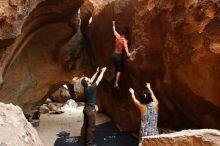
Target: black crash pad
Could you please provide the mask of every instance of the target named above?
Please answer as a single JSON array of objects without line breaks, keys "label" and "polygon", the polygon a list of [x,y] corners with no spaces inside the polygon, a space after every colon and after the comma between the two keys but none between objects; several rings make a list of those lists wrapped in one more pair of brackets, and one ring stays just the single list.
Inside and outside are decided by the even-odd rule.
[{"label": "black crash pad", "polygon": [[[130,134],[131,133],[122,132],[117,128],[113,122],[106,122],[108,123],[101,124],[97,126],[96,125],[95,134],[95,139],[94,141],[96,146],[138,146],[138,139],[137,139]],[[57,140],[55,142],[54,146],[83,146],[81,145],[77,145],[75,142],[77,141],[79,137],[67,137],[65,138],[57,138]]]}]

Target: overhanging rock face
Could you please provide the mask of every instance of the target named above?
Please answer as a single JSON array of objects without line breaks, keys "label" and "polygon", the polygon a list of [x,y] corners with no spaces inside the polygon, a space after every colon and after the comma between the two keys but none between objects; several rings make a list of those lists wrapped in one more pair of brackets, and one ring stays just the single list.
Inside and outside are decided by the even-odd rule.
[{"label": "overhanging rock face", "polygon": [[[1,40],[0,45],[4,46],[1,50],[0,66],[1,78],[0,101],[7,103],[11,102],[22,107],[23,108],[28,110],[32,104],[38,101],[46,95],[51,85],[61,82],[69,82],[76,74],[81,74],[82,70],[74,71],[70,71],[66,72],[62,66],[72,52],[68,49],[63,48],[64,44],[68,42],[75,34],[79,26],[79,20],[78,11],[83,1],[84,0],[64,0],[60,1],[58,0],[52,1],[48,0],[42,1],[33,1],[29,0],[24,2],[17,0],[19,1],[12,1],[17,5],[15,6],[9,3],[9,1],[4,1],[1,11],[0,19],[5,21],[0,29]],[[14,41],[7,41],[12,40]]]},{"label": "overhanging rock face", "polygon": [[14,39],[19,35],[21,34],[21,30],[24,23],[27,18],[32,11],[39,3],[45,1],[43,0],[29,0],[25,1],[17,0],[1,0],[0,5],[0,22],[1,26],[0,33],[0,40],[13,39]]},{"label": "overhanging rock face", "polygon": [[156,136],[151,136],[147,138],[147,137],[143,139],[141,146],[174,146],[172,145],[181,146],[219,146],[220,144],[220,131],[216,130],[208,129],[202,129],[200,130],[184,130],[179,132],[168,134],[163,134]]},{"label": "overhanging rock face", "polygon": [[26,119],[21,109],[17,106],[15,106],[11,104],[6,104],[0,103],[0,145],[3,146],[43,146],[43,145],[40,139],[36,130],[32,126]]},{"label": "overhanging rock face", "polygon": [[[219,27],[220,23],[219,19],[220,13],[219,1],[211,0],[181,0],[175,1],[147,0],[100,1],[90,0],[94,7],[92,18],[92,22],[86,30],[90,46],[88,50],[93,57],[97,66],[108,66],[108,71],[105,77],[106,81],[103,85],[103,91],[99,92],[100,101],[104,110],[124,129],[132,130],[139,125],[138,112],[133,105],[128,92],[129,87],[133,87],[138,93],[144,85],[146,81],[151,82],[154,91],[160,102],[159,117],[159,126],[175,128],[179,129],[184,128],[199,128],[203,127],[216,128],[220,128],[220,83],[220,48]],[[114,47],[114,37],[112,29],[112,20],[116,20],[116,29],[120,32],[124,26],[128,27],[130,32],[129,45],[130,50],[138,49],[135,61],[130,61],[124,56],[125,64],[124,69],[119,85],[121,89],[118,93],[112,88],[113,66],[111,57]]]}]

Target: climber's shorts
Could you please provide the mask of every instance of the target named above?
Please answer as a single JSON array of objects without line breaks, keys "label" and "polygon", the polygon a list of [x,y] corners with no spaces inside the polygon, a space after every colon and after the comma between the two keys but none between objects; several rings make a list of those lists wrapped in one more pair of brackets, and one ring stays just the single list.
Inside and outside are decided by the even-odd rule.
[{"label": "climber's shorts", "polygon": [[116,71],[117,72],[121,72],[122,71],[123,61],[123,55],[118,53],[114,53],[112,54],[112,58]]}]

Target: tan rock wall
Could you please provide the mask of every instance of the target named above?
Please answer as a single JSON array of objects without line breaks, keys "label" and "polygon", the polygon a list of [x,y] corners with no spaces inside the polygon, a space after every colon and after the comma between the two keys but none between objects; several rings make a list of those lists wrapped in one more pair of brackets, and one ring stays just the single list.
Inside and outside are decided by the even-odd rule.
[{"label": "tan rock wall", "polygon": [[[28,5],[27,9],[28,13],[24,14],[24,12],[13,11],[11,14],[8,9],[0,9],[4,14],[5,18],[9,19],[12,14],[17,17],[21,12],[26,17],[19,18],[19,22],[22,21],[22,23],[17,24],[17,18],[10,22],[10,26],[16,24],[20,26],[15,27],[17,30],[15,35],[11,32],[9,32],[8,38],[14,40],[5,45],[2,51],[1,56],[2,56],[0,62],[1,82],[0,101],[17,104],[23,107],[28,107],[32,104],[38,101],[45,96],[49,89],[49,87],[58,82],[67,81],[71,81],[71,80],[75,74],[81,74],[82,70],[75,72],[66,72],[63,65],[66,59],[70,53],[70,49],[64,49],[62,46],[72,38],[77,31],[79,24],[78,10],[81,5],[82,0],[73,1],[67,0],[61,1],[46,1],[39,3],[37,0],[35,5],[27,0]],[[16,1],[22,9],[26,6],[26,3]],[[1,26],[0,31],[11,30]],[[6,34],[2,34],[1,37],[6,37]],[[4,38],[3,43],[6,42]],[[5,5],[9,5],[6,2]],[[14,28],[10,29],[14,31]]]},{"label": "tan rock wall", "polygon": [[[98,9],[94,9],[93,16],[93,22],[89,25],[88,37],[92,46],[88,49],[93,56],[97,66],[108,66],[109,70],[106,76],[106,80],[103,91],[100,94],[100,101],[103,105],[103,109],[121,126],[127,129],[134,129],[138,127],[139,116],[129,97],[128,88],[133,86],[136,91],[140,91],[146,81],[151,82],[154,91],[160,102],[159,119],[159,126],[177,128],[196,128],[203,127],[220,128],[220,102],[219,98],[220,92],[219,75],[220,69],[218,65],[220,61],[218,49],[219,17],[220,13],[219,2],[210,0],[206,1],[187,1],[179,0],[174,2],[170,1],[125,0],[123,1],[109,1],[106,3],[94,3],[100,5]],[[121,91],[117,92],[112,89],[113,65],[111,57],[114,47],[114,36],[112,30],[112,20],[116,20],[116,29],[120,32],[123,26],[127,26],[130,31],[129,45],[130,51],[139,48],[135,61],[130,61],[125,56],[125,68],[120,83]]]},{"label": "tan rock wall", "polygon": [[45,0],[29,0],[25,1],[21,0],[2,0],[0,3],[0,22],[1,26],[0,33],[0,40],[15,38],[21,33],[22,26],[30,12],[41,2]]},{"label": "tan rock wall", "polygon": [[182,131],[169,134],[164,134],[156,136],[152,136],[144,138],[142,142],[141,146],[174,146],[172,145],[181,146],[216,146],[220,145],[220,131],[216,130],[208,129],[203,129],[199,130],[184,130]]},{"label": "tan rock wall", "polygon": [[12,146],[43,146],[43,145],[39,137],[37,132],[32,126],[26,119],[24,115],[22,109],[17,106],[15,106],[11,104],[6,104],[0,103],[0,131],[1,129],[0,136],[0,145],[5,146],[3,145]]}]

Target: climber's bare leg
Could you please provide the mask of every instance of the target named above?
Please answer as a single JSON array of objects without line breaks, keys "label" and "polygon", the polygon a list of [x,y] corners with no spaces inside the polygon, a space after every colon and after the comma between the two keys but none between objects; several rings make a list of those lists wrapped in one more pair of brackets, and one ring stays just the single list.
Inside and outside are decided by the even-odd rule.
[{"label": "climber's bare leg", "polygon": [[116,78],[114,86],[118,88],[118,84],[121,74],[121,72],[117,72],[116,74]]}]

